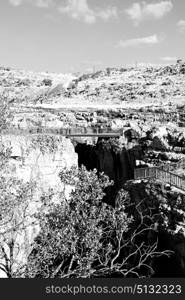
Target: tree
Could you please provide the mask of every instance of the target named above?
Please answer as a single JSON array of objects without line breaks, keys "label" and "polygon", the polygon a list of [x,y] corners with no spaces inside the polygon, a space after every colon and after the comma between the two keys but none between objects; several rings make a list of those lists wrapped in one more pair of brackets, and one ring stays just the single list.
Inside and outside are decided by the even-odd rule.
[{"label": "tree", "polygon": [[8,95],[6,93],[2,93],[4,94],[0,95],[0,134],[2,130],[7,129],[8,126],[10,122],[10,120],[12,116],[10,110],[9,102],[8,99]]},{"label": "tree", "polygon": [[153,239],[148,241],[143,236],[145,232],[152,233],[153,229],[151,225],[144,224],[143,218],[141,223],[137,228],[133,228],[133,217],[128,215],[125,210],[130,201],[128,193],[123,190],[119,192],[117,199],[115,209],[102,201],[104,196],[104,189],[112,184],[107,177],[102,173],[97,175],[97,171],[95,170],[89,172],[83,167],[78,170],[73,168],[69,171],[62,171],[60,174],[61,179],[64,184],[73,184],[74,188],[68,201],[62,193],[57,203],[52,201],[53,194],[47,195],[43,199],[43,205],[42,210],[38,217],[40,221],[41,231],[34,244],[33,250],[29,257],[26,271],[22,276],[29,277],[56,278],[54,277],[64,278],[77,277],[75,278],[106,277],[120,276],[123,277],[143,277],[150,276],[153,271],[151,265],[152,258],[164,254],[169,255],[168,251],[161,253],[157,252],[157,241]]},{"label": "tree", "polygon": [[32,199],[34,187],[32,183],[25,183],[15,178],[9,178],[1,176],[0,179],[0,270],[4,272],[8,277],[15,277],[18,269],[22,267],[22,263],[20,257],[20,240],[23,235],[23,233],[29,225],[28,221],[31,216],[28,210],[29,203]]},{"label": "tree", "polygon": [[21,251],[20,246],[20,240],[23,233],[29,225],[29,221],[31,216],[30,212],[28,209],[30,203],[33,197],[35,187],[35,183],[33,182],[24,183],[23,181],[18,179],[14,176],[10,172],[8,163],[10,159],[11,153],[11,149],[6,147],[0,142],[0,271],[3,271],[7,277],[15,277],[17,273],[17,269],[22,267],[20,259],[21,258],[17,259]]},{"label": "tree", "polygon": [[50,86],[48,87],[52,86],[52,80],[48,78],[45,78],[42,82],[45,86]]}]

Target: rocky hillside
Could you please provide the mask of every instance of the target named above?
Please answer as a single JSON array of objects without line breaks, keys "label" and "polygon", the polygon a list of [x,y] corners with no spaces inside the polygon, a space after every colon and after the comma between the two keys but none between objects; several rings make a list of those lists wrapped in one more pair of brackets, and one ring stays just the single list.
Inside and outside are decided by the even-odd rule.
[{"label": "rocky hillside", "polygon": [[170,66],[153,67],[123,68],[118,69],[114,68],[108,68],[103,71],[99,71],[95,73],[81,75],[63,74],[36,73],[19,70],[13,70],[9,68],[0,67],[0,84],[1,92],[6,91],[13,103],[17,101],[23,102],[31,104],[33,101],[37,102],[54,104],[54,102],[61,103],[68,98],[68,102],[73,100],[82,102],[95,102],[96,104],[107,103],[117,104],[126,101],[142,100],[163,99],[175,97],[181,97],[185,96],[185,87],[184,83],[185,65],[181,60],[177,64]]},{"label": "rocky hillside", "polygon": [[[29,212],[34,213],[36,208],[35,201],[39,203],[41,194],[53,190],[60,193],[63,187],[58,176],[59,171],[74,165],[85,165],[88,170],[96,169],[108,175],[110,179],[114,180],[114,186],[106,191],[105,201],[114,206],[115,195],[121,187],[127,189],[135,204],[145,198],[144,206],[149,207],[151,196],[156,207],[164,212],[169,228],[167,235],[170,249],[178,251],[178,262],[183,273],[185,262],[184,255],[185,235],[184,231],[185,217],[183,204],[185,192],[167,184],[158,181],[142,180],[134,181],[134,168],[159,167],[185,178],[185,170],[184,166],[185,152],[185,63],[178,61],[176,65],[156,67],[108,69],[94,73],[82,75],[38,73],[28,72],[6,68],[0,68],[0,127],[1,135],[0,154],[4,155],[3,147],[11,148],[11,153],[8,166],[9,175],[28,183],[32,179],[37,182],[38,188],[28,208]],[[95,128],[119,131],[121,137],[116,139],[91,137],[79,137],[69,138],[57,136],[39,135],[31,136],[32,130],[44,130],[49,128],[57,130],[66,129],[86,128],[87,132],[92,132]],[[30,246],[38,232],[40,228],[32,226],[27,231],[21,231],[17,244],[23,249],[18,260],[26,260]],[[8,129],[4,130],[4,124],[8,120]],[[171,237],[177,237],[177,242]],[[28,233],[29,238],[24,242]],[[158,235],[163,233],[162,228]]]},{"label": "rocky hillside", "polygon": [[38,73],[29,72],[14,70],[7,68],[0,68],[0,97],[9,104],[13,117],[11,121],[13,128],[32,128],[44,126],[56,128],[75,127],[89,127],[105,125],[112,128],[121,128],[125,125],[125,121],[136,119],[141,122],[150,123],[156,121],[165,122],[174,121],[174,125],[183,126],[185,119],[184,109],[185,105],[185,64],[181,61],[172,66],[140,68],[135,69],[131,68],[112,69],[108,68],[105,70],[90,74],[83,75]]}]

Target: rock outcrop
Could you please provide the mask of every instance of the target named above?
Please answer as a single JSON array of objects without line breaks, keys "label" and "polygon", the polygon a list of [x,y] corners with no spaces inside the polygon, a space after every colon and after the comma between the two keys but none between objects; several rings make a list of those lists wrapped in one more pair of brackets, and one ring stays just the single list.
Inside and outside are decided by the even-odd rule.
[{"label": "rock outcrop", "polygon": [[108,203],[114,205],[115,196],[117,192],[123,185],[126,181],[134,178],[134,171],[136,160],[142,159],[143,152],[140,146],[138,145],[130,149],[123,147],[117,153],[113,147],[109,148],[104,147],[100,139],[99,142],[95,145],[77,144],[75,149],[78,154],[78,162],[79,166],[83,165],[89,170],[96,168],[99,172],[103,172],[109,176],[110,180],[114,180],[114,186],[109,188],[106,192],[106,196],[105,198]]}]

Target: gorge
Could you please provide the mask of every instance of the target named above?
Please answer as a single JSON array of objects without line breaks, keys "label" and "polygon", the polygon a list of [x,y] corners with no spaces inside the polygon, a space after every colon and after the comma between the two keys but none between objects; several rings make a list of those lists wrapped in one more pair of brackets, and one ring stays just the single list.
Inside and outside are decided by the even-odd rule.
[{"label": "gorge", "polygon": [[[154,271],[153,277],[185,277],[185,193],[181,190],[160,180],[148,178],[134,180],[134,169],[161,167],[185,179],[184,165],[180,162],[185,159],[185,125],[184,76],[176,64],[172,70],[166,67],[141,69],[115,70],[77,77],[71,86],[67,89],[54,86],[48,87],[43,81],[50,74],[29,74],[29,81],[22,81],[23,72],[12,70],[0,69],[0,77],[2,86],[1,101],[0,127],[1,139],[0,144],[1,164],[8,153],[5,165],[1,170],[1,194],[5,195],[2,202],[9,198],[16,197],[17,189],[11,191],[13,184],[9,185],[9,194],[6,194],[3,182],[19,180],[25,184],[36,183],[29,198],[24,210],[16,212],[18,220],[24,216],[24,225],[16,233],[14,241],[18,246],[19,252],[16,248],[12,254],[15,260],[12,269],[16,270],[19,266],[25,264],[32,249],[32,245],[40,231],[40,227],[35,217],[41,206],[43,198],[52,196],[55,201],[65,194],[65,200],[70,198],[70,194],[74,187],[63,183],[59,176],[59,172],[68,170],[72,167],[79,168],[84,165],[88,171],[97,169],[98,173],[104,172],[114,184],[106,188],[103,201],[112,207],[116,207],[117,195],[122,188],[130,200],[126,210],[129,216],[135,216],[135,227],[144,218],[151,227],[153,232],[152,236],[144,235],[143,240],[157,238],[159,251],[169,250],[173,251],[170,257],[163,256],[153,259],[152,263]],[[118,137],[82,136],[71,137],[60,136],[59,131],[67,132],[75,128],[84,132],[90,128],[94,134],[103,129],[109,132],[120,131]],[[9,249],[2,238],[1,242],[8,257]],[[0,277],[6,277],[6,271],[1,269]],[[3,224],[0,228],[0,235],[3,236],[4,229]],[[3,125],[8,122],[8,131]],[[51,130],[54,134],[47,134],[47,130]],[[9,82],[11,77],[11,90]]]}]

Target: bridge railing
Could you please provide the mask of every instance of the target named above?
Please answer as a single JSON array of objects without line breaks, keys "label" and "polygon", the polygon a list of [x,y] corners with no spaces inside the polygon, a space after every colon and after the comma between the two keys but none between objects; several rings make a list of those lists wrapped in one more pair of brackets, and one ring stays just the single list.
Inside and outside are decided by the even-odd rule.
[{"label": "bridge railing", "polygon": [[156,174],[157,179],[161,180],[159,181],[164,181],[164,182],[181,189],[184,190],[185,190],[185,179],[182,177],[178,175],[171,172],[167,172],[163,170],[159,169],[157,169],[157,176]]},{"label": "bridge railing", "polygon": [[121,131],[111,130],[107,128],[99,128],[81,127],[75,128],[71,127],[67,128],[52,128],[36,127],[38,128],[22,129],[14,129],[14,128],[7,130],[3,131],[2,134],[21,135],[31,135],[38,134],[38,135],[42,134],[68,136],[92,136],[117,137],[121,136]]},{"label": "bridge railing", "polygon": [[134,178],[135,180],[139,179],[152,178],[156,178],[157,171],[157,167],[153,167],[149,168],[138,168],[134,170]]},{"label": "bridge railing", "polygon": [[135,180],[151,178],[157,179],[165,183],[169,184],[178,188],[184,191],[185,191],[185,179],[182,177],[171,172],[169,172],[157,167],[152,167],[150,168],[139,168],[134,170],[134,178]]}]

